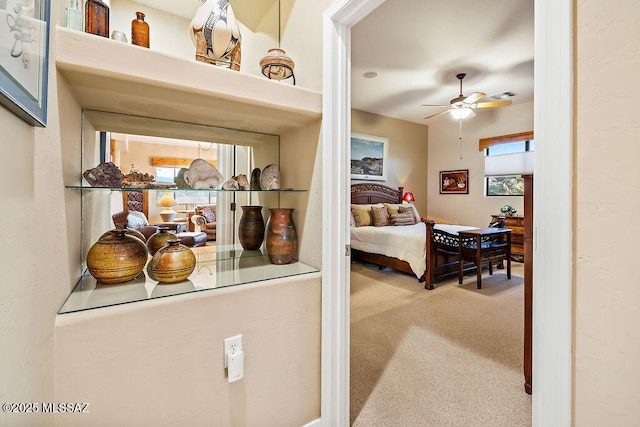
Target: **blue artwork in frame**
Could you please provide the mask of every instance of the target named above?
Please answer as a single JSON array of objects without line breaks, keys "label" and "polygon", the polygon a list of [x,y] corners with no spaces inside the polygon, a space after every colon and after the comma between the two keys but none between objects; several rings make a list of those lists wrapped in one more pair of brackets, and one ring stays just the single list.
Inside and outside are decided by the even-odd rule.
[{"label": "blue artwork in frame", "polygon": [[388,144],[389,140],[386,138],[355,133],[351,133],[351,179],[370,180],[380,180],[384,181],[387,179],[388,161]]},{"label": "blue artwork in frame", "polygon": [[30,125],[45,127],[47,122],[48,59],[49,43],[50,0],[0,0],[0,103]]}]

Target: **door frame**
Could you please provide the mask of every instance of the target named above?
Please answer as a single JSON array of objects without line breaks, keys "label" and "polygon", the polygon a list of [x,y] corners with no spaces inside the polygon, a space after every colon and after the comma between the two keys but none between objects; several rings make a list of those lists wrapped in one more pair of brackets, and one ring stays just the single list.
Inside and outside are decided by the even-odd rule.
[{"label": "door frame", "polygon": [[[573,205],[573,4],[572,0],[535,0],[534,131],[536,136],[536,153],[534,201],[533,373],[532,426],[570,426],[572,417],[572,357]],[[349,426],[350,292],[349,220],[349,138],[351,126],[351,93],[350,76],[351,28],[385,0],[336,0],[325,12],[323,18],[323,115],[322,138],[323,172],[322,326],[321,417],[319,424],[326,426]],[[554,173],[542,174],[541,164]]]}]

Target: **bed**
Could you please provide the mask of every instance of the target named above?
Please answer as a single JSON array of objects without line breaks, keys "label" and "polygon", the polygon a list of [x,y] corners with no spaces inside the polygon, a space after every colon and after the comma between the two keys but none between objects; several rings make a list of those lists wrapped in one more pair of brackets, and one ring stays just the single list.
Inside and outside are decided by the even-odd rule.
[{"label": "bed", "polygon": [[[375,183],[358,183],[351,186],[352,223],[350,236],[352,259],[385,267],[413,275],[421,282],[425,282],[425,289],[434,289],[434,283],[443,279],[456,276],[458,271],[458,242],[457,231],[471,229],[476,227],[440,224],[417,217],[417,223],[403,226],[388,225],[380,226],[358,224],[353,215],[372,207],[386,207],[389,211],[415,209],[410,205],[402,205],[403,187],[394,188]],[[465,269],[474,267],[470,264],[465,265]],[[417,209],[413,214],[415,219]]]}]

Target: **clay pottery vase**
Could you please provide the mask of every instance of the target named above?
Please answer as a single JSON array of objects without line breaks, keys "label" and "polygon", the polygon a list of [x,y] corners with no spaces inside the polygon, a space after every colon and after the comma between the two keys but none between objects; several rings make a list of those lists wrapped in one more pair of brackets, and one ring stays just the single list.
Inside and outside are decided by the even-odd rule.
[{"label": "clay pottery vase", "polygon": [[239,224],[238,232],[238,236],[243,249],[248,250],[256,250],[260,248],[264,239],[265,231],[265,226],[262,214],[262,206],[241,206],[243,211]]},{"label": "clay pottery vase", "polygon": [[116,229],[120,229],[125,230],[126,234],[138,238],[144,243],[146,244],[146,239],[144,235],[139,231],[135,229],[130,228],[126,228],[126,224],[117,223],[119,224],[116,224]]},{"label": "clay pottery vase", "polygon": [[297,234],[295,224],[293,218],[293,208],[277,208],[275,209],[269,209],[270,216],[267,222],[266,239],[266,251],[270,263],[279,265],[291,263],[294,259],[297,248]]},{"label": "clay pottery vase", "polygon": [[159,227],[157,232],[150,236],[146,243],[149,252],[152,256],[161,248],[166,245],[169,240],[174,240],[178,237],[173,233],[168,231],[168,227]]},{"label": "clay pottery vase", "polygon": [[196,262],[196,258],[192,250],[186,246],[181,244],[179,239],[172,239],[167,242],[167,245],[159,249],[153,256],[150,262],[150,270],[152,274],[152,278],[162,283],[176,283],[187,279],[194,270]]},{"label": "clay pottery vase", "polygon": [[279,80],[287,79],[293,75],[293,70],[295,65],[293,60],[289,57],[283,49],[277,48],[268,49],[267,55],[260,60],[260,66],[263,74],[270,79]]},{"label": "clay pottery vase", "polygon": [[190,24],[189,33],[196,50],[196,61],[222,66],[239,72],[241,59],[241,37],[239,24],[228,0],[201,0],[201,4]]},{"label": "clay pottery vase", "polygon": [[143,270],[148,258],[148,253],[147,248],[143,242],[137,238],[126,234],[126,230],[119,230],[115,229],[104,234],[90,248],[87,255],[87,266],[91,275],[101,283],[108,284],[113,284],[122,283],[133,279]]},{"label": "clay pottery vase", "polygon": [[149,27],[148,23],[144,21],[145,14],[141,12],[136,12],[136,18],[131,23],[131,38],[132,44],[147,48],[151,47],[150,46],[149,35]]}]

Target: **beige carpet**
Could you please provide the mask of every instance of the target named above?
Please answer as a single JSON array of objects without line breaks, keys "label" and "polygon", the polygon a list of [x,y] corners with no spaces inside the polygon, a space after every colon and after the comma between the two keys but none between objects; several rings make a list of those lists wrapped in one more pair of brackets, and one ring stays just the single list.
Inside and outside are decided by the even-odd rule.
[{"label": "beige carpet", "polygon": [[522,368],[523,318],[523,264],[513,263],[512,280],[507,280],[505,270],[494,270],[494,275],[483,274],[483,290],[476,289],[475,275],[466,276],[462,286],[455,281],[437,284],[435,290],[429,292],[413,277],[386,269],[381,271],[375,266],[352,263],[351,286],[351,421],[353,426],[531,426],[531,397],[524,392]]}]

